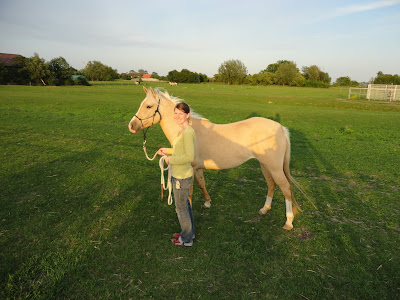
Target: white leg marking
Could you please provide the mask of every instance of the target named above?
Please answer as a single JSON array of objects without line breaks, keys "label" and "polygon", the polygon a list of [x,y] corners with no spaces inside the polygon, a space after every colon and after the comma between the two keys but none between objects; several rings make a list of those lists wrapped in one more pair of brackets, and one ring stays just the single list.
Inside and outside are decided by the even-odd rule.
[{"label": "white leg marking", "polygon": [[267,196],[266,199],[265,205],[259,210],[259,214],[266,214],[268,210],[270,210],[271,209],[272,197]]},{"label": "white leg marking", "polygon": [[287,220],[283,228],[286,230],[290,230],[293,229],[292,221],[293,223],[294,216],[292,208],[292,202],[286,199],[285,200],[286,210],[286,214]]},{"label": "white leg marking", "polygon": [[204,208],[210,208],[211,206],[211,200],[207,201],[205,201],[203,207]]}]

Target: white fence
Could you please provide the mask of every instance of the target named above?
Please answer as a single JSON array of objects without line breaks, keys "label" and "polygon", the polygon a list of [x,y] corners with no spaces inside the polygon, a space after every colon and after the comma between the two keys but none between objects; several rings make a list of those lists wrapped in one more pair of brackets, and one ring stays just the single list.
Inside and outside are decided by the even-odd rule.
[{"label": "white fence", "polygon": [[368,88],[350,87],[349,92],[348,98],[351,99],[360,98],[364,98],[370,100],[398,101],[400,101],[400,86],[398,85],[371,84],[369,83]]},{"label": "white fence", "polygon": [[349,90],[348,99],[363,99],[361,98],[367,99],[368,88],[350,87]]}]

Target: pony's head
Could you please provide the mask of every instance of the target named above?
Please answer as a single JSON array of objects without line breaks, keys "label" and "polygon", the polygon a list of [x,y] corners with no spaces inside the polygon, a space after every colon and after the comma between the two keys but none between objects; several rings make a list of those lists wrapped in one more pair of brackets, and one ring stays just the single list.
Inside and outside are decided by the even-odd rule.
[{"label": "pony's head", "polygon": [[156,123],[160,122],[162,117],[159,109],[160,109],[161,98],[159,94],[156,93],[151,87],[147,89],[143,87],[146,94],[145,98],[142,102],[137,112],[132,119],[129,124],[129,129],[132,133],[136,133],[142,129],[149,127]]}]

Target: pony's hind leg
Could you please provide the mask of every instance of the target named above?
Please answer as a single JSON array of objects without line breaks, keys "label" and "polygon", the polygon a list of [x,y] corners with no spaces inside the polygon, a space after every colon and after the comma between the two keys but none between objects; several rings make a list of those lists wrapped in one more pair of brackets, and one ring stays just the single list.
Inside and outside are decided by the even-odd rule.
[{"label": "pony's hind leg", "polygon": [[262,172],[266,180],[268,188],[268,191],[265,204],[264,205],[259,211],[259,214],[266,214],[268,210],[270,210],[275,187],[275,182],[269,171],[267,169],[263,164],[259,164],[261,165]]},{"label": "pony's hind leg", "polygon": [[201,189],[203,193],[205,198],[205,202],[203,206],[205,208],[210,208],[211,204],[211,200],[209,195],[206,189],[205,185],[205,181],[203,173],[203,169],[194,169],[194,173],[200,188]]},{"label": "pony's hind leg", "polygon": [[285,230],[289,230],[293,229],[293,225],[294,215],[297,211],[296,207],[293,208],[292,203],[292,194],[290,182],[288,180],[283,170],[279,170],[281,171],[273,172],[271,173],[276,183],[280,188],[285,197],[286,215],[286,222],[284,226],[283,227]]}]

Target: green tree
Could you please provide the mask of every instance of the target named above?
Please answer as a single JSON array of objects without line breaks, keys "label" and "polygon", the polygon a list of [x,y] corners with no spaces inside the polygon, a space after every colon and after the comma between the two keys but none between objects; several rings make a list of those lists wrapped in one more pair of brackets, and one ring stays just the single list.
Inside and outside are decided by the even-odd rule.
[{"label": "green tree", "polygon": [[221,75],[219,74],[214,74],[213,78],[209,81],[213,82],[222,83]]},{"label": "green tree", "polygon": [[331,82],[331,78],[327,72],[324,72],[320,71],[319,80],[325,83],[330,84]]},{"label": "green tree", "polygon": [[276,73],[280,65],[288,63],[290,63],[290,61],[286,60],[278,60],[277,62],[273,64],[269,64],[266,69],[263,70],[259,73],[265,73],[267,72],[272,73]]},{"label": "green tree", "polygon": [[221,76],[220,75],[220,80],[225,83],[230,84],[242,84],[247,74],[247,69],[243,63],[239,60],[229,60],[221,64],[218,70],[218,72]]},{"label": "green tree", "polygon": [[209,80],[207,75],[205,74],[199,73],[199,78],[200,82],[208,82]]},{"label": "green tree", "polygon": [[351,84],[351,80],[349,76],[343,76],[338,78],[337,77],[335,84],[335,85],[342,86],[350,86]]},{"label": "green tree", "polygon": [[350,86],[355,87],[359,86],[359,82],[351,80],[353,81],[350,82]]},{"label": "green tree", "polygon": [[168,73],[167,77],[170,82],[179,82],[179,72],[177,70],[173,70]]},{"label": "green tree", "polygon": [[247,75],[245,79],[245,83],[247,84],[256,85],[271,85],[275,83],[276,77],[276,73],[266,72],[264,73],[260,73],[252,75]]},{"label": "green tree", "polygon": [[180,73],[176,70],[170,71],[167,76],[167,79],[172,82],[185,83],[198,83],[208,81],[208,80],[207,76],[203,74],[199,74],[195,72],[191,72],[190,70],[186,69],[182,69]]},{"label": "green tree", "polygon": [[85,68],[81,71],[84,75],[92,81],[109,81],[117,79],[119,76],[117,70],[113,69],[110,67],[105,65],[98,61],[89,61]]},{"label": "green tree", "polygon": [[159,76],[157,72],[152,72],[152,78],[159,79],[162,77],[160,76]]},{"label": "green tree", "polygon": [[303,74],[306,80],[313,82],[317,82],[319,81],[330,85],[331,79],[328,73],[322,71],[318,66],[314,65],[313,65],[309,67],[304,67],[302,68]]},{"label": "green tree", "polygon": [[121,74],[120,77],[121,79],[126,80],[131,80],[131,76],[127,74]]},{"label": "green tree", "polygon": [[47,85],[46,84],[44,80],[50,75],[50,72],[46,63],[45,59],[41,58],[40,58],[38,53],[34,53],[34,56],[26,60],[25,68],[29,74],[30,80],[34,82],[36,84],[40,84],[40,81],[43,85]]},{"label": "green tree", "polygon": [[65,85],[70,79],[71,75],[73,75],[76,71],[77,70],[73,69],[63,57],[59,57],[51,60],[48,65],[50,72],[50,84],[57,85]]},{"label": "green tree", "polygon": [[295,77],[293,79],[290,85],[293,86],[295,86],[300,87],[305,85],[306,81],[305,77],[301,74],[302,73],[297,72]]},{"label": "green tree", "polygon": [[377,75],[373,81],[374,84],[389,84],[400,85],[400,79],[399,75],[382,74],[384,73],[380,71],[377,74]]},{"label": "green tree", "polygon": [[304,67],[302,68],[303,74],[306,80],[317,81],[319,80],[320,70],[316,65],[313,65],[309,67]]},{"label": "green tree", "polygon": [[277,84],[284,85],[294,85],[294,80],[299,72],[298,68],[294,62],[287,62],[285,63],[280,65],[277,70],[276,73]]},{"label": "green tree", "polygon": [[400,76],[396,74],[397,75],[393,75],[393,84],[398,85],[400,85]]},{"label": "green tree", "polygon": [[182,69],[180,73],[179,74],[179,78],[178,82],[183,83],[188,83],[190,82],[190,78],[191,72],[187,69]]}]

